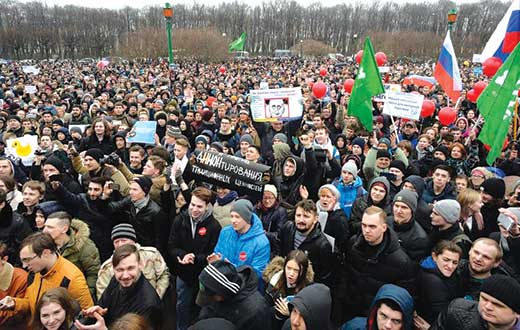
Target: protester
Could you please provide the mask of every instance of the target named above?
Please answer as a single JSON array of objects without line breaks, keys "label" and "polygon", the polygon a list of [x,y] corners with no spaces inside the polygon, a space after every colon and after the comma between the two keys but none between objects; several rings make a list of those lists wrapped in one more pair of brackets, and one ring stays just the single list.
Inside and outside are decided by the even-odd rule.
[{"label": "protester", "polygon": [[[28,285],[27,280],[28,275],[27,272],[20,268],[14,266],[8,262],[9,258],[8,254],[8,246],[4,243],[0,241],[0,300],[4,299],[7,295],[14,298],[23,298]],[[7,311],[0,311],[0,326],[12,327],[16,327],[25,321],[23,314],[19,317],[14,317]]]},{"label": "protester", "polygon": [[38,302],[32,325],[33,329],[43,330],[68,329],[72,327],[74,319],[79,312],[79,307],[69,295],[66,289],[60,287],[51,289],[44,293]]}]

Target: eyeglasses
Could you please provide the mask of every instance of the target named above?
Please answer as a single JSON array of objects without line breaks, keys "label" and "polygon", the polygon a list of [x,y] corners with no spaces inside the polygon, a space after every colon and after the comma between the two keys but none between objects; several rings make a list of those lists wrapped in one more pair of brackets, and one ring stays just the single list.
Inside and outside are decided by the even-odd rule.
[{"label": "eyeglasses", "polygon": [[32,256],[34,257],[21,258],[21,260],[22,262],[27,264],[28,263],[32,261],[33,260],[39,256],[37,255]]}]

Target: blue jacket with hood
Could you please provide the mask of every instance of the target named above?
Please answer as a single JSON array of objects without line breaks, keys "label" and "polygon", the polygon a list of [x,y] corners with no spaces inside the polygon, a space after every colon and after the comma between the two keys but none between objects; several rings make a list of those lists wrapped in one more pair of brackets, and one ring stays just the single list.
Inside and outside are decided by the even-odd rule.
[{"label": "blue jacket with hood", "polygon": [[257,215],[253,213],[251,220],[251,227],[245,234],[239,234],[230,224],[221,230],[217,244],[213,252],[222,254],[222,260],[226,259],[236,267],[248,265],[254,268],[259,278],[262,278],[262,273],[269,261],[270,255],[270,246],[269,241],[264,231],[261,221]]},{"label": "blue jacket with hood", "polygon": [[378,330],[377,317],[378,302],[383,299],[395,302],[401,309],[403,316],[403,330],[410,330],[414,329],[413,320],[414,304],[413,299],[407,290],[393,284],[386,284],[378,290],[370,308],[369,317],[357,317],[346,323],[341,328],[341,330]]},{"label": "blue jacket with hood", "polygon": [[346,215],[348,219],[350,219],[352,206],[355,200],[359,197],[361,197],[367,194],[367,191],[363,187],[363,183],[362,179],[358,176],[355,181],[350,184],[344,184],[341,177],[337,179],[332,184],[337,188],[340,193],[340,201],[339,199],[340,206]]}]

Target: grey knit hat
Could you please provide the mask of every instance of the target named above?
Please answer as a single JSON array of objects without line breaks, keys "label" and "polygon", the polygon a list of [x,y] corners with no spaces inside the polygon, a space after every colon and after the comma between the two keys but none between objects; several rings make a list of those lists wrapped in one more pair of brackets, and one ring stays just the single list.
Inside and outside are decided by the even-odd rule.
[{"label": "grey knit hat", "polygon": [[348,172],[352,174],[355,180],[358,176],[358,169],[355,163],[351,162],[347,162],[343,165],[342,170],[344,172]]},{"label": "grey knit hat", "polygon": [[433,210],[437,213],[447,222],[451,224],[455,224],[459,220],[460,216],[461,207],[458,201],[449,199],[444,199],[446,200],[441,200],[436,202],[433,207]]},{"label": "grey knit hat", "polygon": [[277,139],[284,143],[287,143],[287,137],[285,134],[281,133],[278,133],[274,135],[273,140],[273,142],[276,138]]},{"label": "grey knit hat", "polygon": [[231,212],[235,212],[239,214],[241,218],[245,220],[247,223],[251,223],[251,219],[253,214],[253,209],[254,209],[252,204],[249,200],[245,199],[239,199],[234,202],[231,207]]},{"label": "grey knit hat", "polygon": [[241,136],[240,141],[241,142],[246,142],[250,144],[251,145],[253,145],[254,144],[252,136],[249,134],[245,134]]},{"label": "grey knit hat", "polygon": [[393,202],[401,202],[405,204],[411,209],[413,213],[415,213],[417,208],[418,195],[414,192],[406,189],[398,192],[395,196]]}]

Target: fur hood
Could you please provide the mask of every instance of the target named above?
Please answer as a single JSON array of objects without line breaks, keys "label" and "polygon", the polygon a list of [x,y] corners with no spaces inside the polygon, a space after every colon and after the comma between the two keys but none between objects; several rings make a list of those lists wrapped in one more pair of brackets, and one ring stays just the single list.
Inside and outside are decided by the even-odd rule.
[{"label": "fur hood", "polygon": [[[270,283],[274,286],[280,277],[283,273],[283,269],[285,258],[281,257],[282,256],[277,256],[271,260],[271,261],[266,267],[263,273],[262,277],[265,283],[269,283],[274,280],[274,284]],[[314,273],[313,269],[312,264],[309,259],[309,266],[307,270],[306,278],[309,283],[314,283]]]}]

